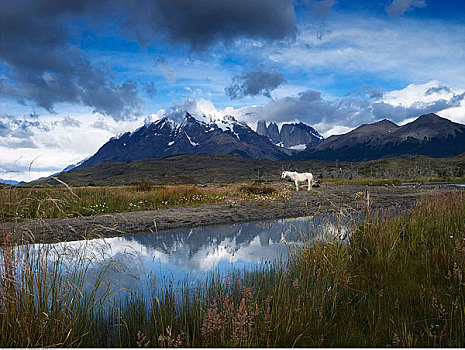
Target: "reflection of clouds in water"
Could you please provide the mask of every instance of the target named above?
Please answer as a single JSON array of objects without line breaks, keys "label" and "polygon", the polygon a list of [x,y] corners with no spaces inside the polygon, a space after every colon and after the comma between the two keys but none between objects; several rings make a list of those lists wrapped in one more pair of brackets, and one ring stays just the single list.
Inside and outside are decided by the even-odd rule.
[{"label": "reflection of clouds in water", "polygon": [[343,240],[345,241],[350,237],[351,233],[351,232],[347,227],[347,226],[339,224],[334,224],[330,222],[328,222],[323,225],[322,233],[315,236],[315,240],[317,240],[330,241],[335,239],[339,240]]},{"label": "reflection of clouds in water", "polygon": [[[215,268],[222,259],[233,264],[240,260],[249,263],[255,263],[267,260],[272,260],[287,255],[287,247],[281,243],[296,242],[304,236],[313,235],[315,230],[323,225],[323,221],[313,217],[291,219],[283,219],[272,222],[247,223],[242,225],[228,225],[202,228],[128,237],[121,237],[43,245],[41,249],[50,249],[56,255],[64,255],[73,261],[73,255],[83,255],[88,261],[114,261],[124,265],[136,265],[141,268],[145,265],[151,265],[155,262],[159,264],[169,264],[192,272],[198,270],[207,271]],[[324,230],[330,233],[336,232],[336,226],[326,223],[328,227]],[[38,244],[34,246],[36,250],[40,249]]]},{"label": "reflection of clouds in water", "polygon": [[[315,232],[322,230],[323,225],[328,224],[327,217],[307,217],[294,219],[283,219],[271,222],[255,222],[238,225],[217,226],[128,237],[121,237],[62,243],[40,246],[35,244],[34,249],[42,251],[49,250],[51,259],[59,255],[67,259],[71,265],[80,256],[93,263],[88,270],[90,276],[85,285],[92,286],[103,266],[108,263],[114,264],[105,277],[115,289],[130,289],[145,290],[149,284],[172,281],[175,285],[186,281],[191,285],[203,279],[212,271],[216,273],[224,274],[233,269],[238,270],[252,267],[262,262],[287,258],[289,251],[289,243],[296,242],[305,237],[315,239]],[[335,234],[340,224],[326,226],[325,231]]]}]

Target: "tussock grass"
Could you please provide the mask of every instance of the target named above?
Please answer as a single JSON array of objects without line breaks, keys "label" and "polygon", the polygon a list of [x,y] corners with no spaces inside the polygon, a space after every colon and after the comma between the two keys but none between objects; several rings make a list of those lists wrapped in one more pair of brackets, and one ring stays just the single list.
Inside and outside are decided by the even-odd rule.
[{"label": "tussock grass", "polygon": [[251,184],[247,185],[242,185],[239,189],[239,191],[246,194],[257,195],[269,195],[276,194],[277,190],[276,189],[272,187],[259,184]]},{"label": "tussock grass", "polygon": [[222,187],[201,187],[193,185],[170,185],[156,186],[142,182],[133,186],[107,187],[52,188],[27,188],[13,187],[0,189],[0,212],[4,220],[8,221],[38,218],[53,218],[83,216],[138,210],[167,208],[181,206],[192,206],[223,203],[227,199],[243,199],[251,195],[239,189],[240,185],[229,185]]},{"label": "tussock grass", "polygon": [[15,248],[4,242],[0,296],[0,346],[72,346],[105,347],[109,346],[220,347],[303,347],[334,346],[381,347],[390,346],[419,347],[465,347],[465,195],[463,191],[451,191],[422,198],[412,210],[396,209],[380,215],[372,216],[350,228],[348,243],[337,238],[313,239],[293,247],[288,261],[265,263],[254,271],[234,272],[226,276],[213,276],[197,289],[190,290],[185,286],[179,290],[167,283],[162,293],[144,297],[136,291],[130,291],[125,299],[113,302],[104,316],[105,299],[79,294],[84,271],[71,276],[72,285],[63,282],[52,266],[61,266],[62,261],[49,266],[33,259],[28,264],[16,257]]},{"label": "tussock grass", "polygon": [[135,185],[112,187],[80,187],[72,188],[67,186],[63,188],[26,188],[16,187],[0,188],[0,214],[5,221],[70,217],[85,216],[139,210],[146,210],[218,204],[233,201],[253,199],[268,200],[288,197],[289,193],[285,189],[271,185],[237,184],[227,184],[220,186],[201,187],[196,185],[152,185],[142,181]]},{"label": "tussock grass", "polygon": [[52,188],[18,188],[0,189],[0,209],[6,219],[53,218],[93,215],[126,211],[149,209],[157,209],[178,206],[188,206],[219,203],[225,198],[224,192],[213,188],[202,188],[195,186],[182,185],[172,186],[152,186],[145,183],[133,186],[107,187]]}]

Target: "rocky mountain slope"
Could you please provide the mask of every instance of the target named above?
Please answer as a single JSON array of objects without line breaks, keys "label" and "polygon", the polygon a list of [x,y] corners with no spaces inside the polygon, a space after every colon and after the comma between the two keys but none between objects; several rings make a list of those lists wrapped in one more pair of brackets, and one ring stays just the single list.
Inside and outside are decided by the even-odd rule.
[{"label": "rocky mountain slope", "polygon": [[258,134],[266,136],[276,145],[290,149],[301,151],[320,142],[324,139],[315,129],[301,122],[299,123],[289,123],[283,124],[279,132],[277,124],[272,122],[267,126],[265,120],[257,121],[257,126],[256,130]]},{"label": "rocky mountain slope", "polygon": [[225,116],[220,119],[210,119],[204,116],[196,118],[186,112],[184,119],[179,123],[172,121],[166,117],[151,124],[145,125],[133,132],[127,132],[117,137],[111,139],[105,144],[91,157],[83,162],[78,168],[82,168],[108,161],[130,162],[135,160],[152,158],[165,157],[182,154],[227,154],[236,155],[247,158],[261,158],[273,160],[279,160],[287,158],[292,152],[276,146],[266,137],[258,134],[244,123],[239,122],[231,116]]},{"label": "rocky mountain slope", "polygon": [[294,156],[294,159],[304,160],[311,159],[318,159],[348,161],[363,161],[389,157],[413,155],[424,155],[432,157],[452,157],[465,152],[465,125],[452,122],[435,114],[426,114],[407,124],[399,126],[388,120],[384,120],[371,124],[365,124],[345,134],[332,136],[318,144]]}]

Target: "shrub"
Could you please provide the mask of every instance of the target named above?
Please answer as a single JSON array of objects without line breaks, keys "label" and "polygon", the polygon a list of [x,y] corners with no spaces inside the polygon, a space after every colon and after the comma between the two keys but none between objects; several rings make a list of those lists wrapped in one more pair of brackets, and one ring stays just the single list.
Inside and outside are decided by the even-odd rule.
[{"label": "shrub", "polygon": [[152,185],[148,183],[145,179],[142,179],[142,180],[135,184],[134,186],[134,190],[137,191],[147,192],[152,190]]},{"label": "shrub", "polygon": [[254,184],[250,184],[252,185],[244,185],[239,188],[240,192],[243,193],[251,195],[268,195],[275,194],[276,190],[273,188],[269,186],[265,186]]}]

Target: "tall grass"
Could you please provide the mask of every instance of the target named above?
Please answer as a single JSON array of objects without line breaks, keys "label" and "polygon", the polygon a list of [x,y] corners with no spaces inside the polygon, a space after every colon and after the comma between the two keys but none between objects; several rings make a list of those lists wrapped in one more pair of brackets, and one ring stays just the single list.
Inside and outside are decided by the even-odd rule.
[{"label": "tall grass", "polygon": [[425,197],[411,210],[393,210],[381,216],[371,216],[362,223],[351,227],[349,243],[330,238],[308,241],[293,247],[288,261],[267,263],[253,271],[233,272],[226,276],[213,276],[197,289],[176,289],[168,282],[161,294],[153,293],[148,297],[131,290],[122,300],[114,299],[109,308],[106,300],[97,293],[85,295],[80,293],[85,270],[68,277],[65,282],[54,267],[65,263],[59,260],[51,267],[41,260],[32,260],[32,264],[17,256],[15,247],[4,243],[0,296],[0,346],[48,346],[127,347],[161,346],[230,347],[354,346],[361,347],[410,346],[465,347],[465,194],[459,190]]},{"label": "tall grass", "polygon": [[70,347],[79,346],[83,340],[91,331],[97,315],[104,314],[105,301],[109,291],[102,283],[105,272],[109,266],[105,267],[97,278],[91,292],[84,294],[83,286],[87,271],[91,263],[84,256],[84,252],[74,254],[73,265],[64,260],[64,256],[57,255],[54,259],[50,260],[51,250],[42,249],[40,254],[35,254],[31,247],[24,247],[12,246],[6,240],[2,245],[0,272],[0,347],[42,347],[47,346]]},{"label": "tall grass", "polygon": [[4,220],[22,220],[35,218],[39,219],[84,216],[129,211],[159,209],[182,206],[193,206],[214,204],[247,199],[255,199],[260,196],[267,195],[266,199],[271,200],[287,196],[287,192],[272,187],[234,184],[221,187],[214,186],[205,188],[193,185],[172,185],[155,186],[142,182],[133,186],[105,187],[26,188],[18,187],[0,188],[0,212]]},{"label": "tall grass", "polygon": [[221,202],[225,197],[223,193],[212,189],[181,185],[172,186],[145,187],[138,185],[136,186],[106,187],[56,188],[16,188],[0,189],[0,207],[6,219],[55,218],[73,216],[83,216],[146,209],[157,209],[178,206],[188,206],[204,204],[212,204]]}]

